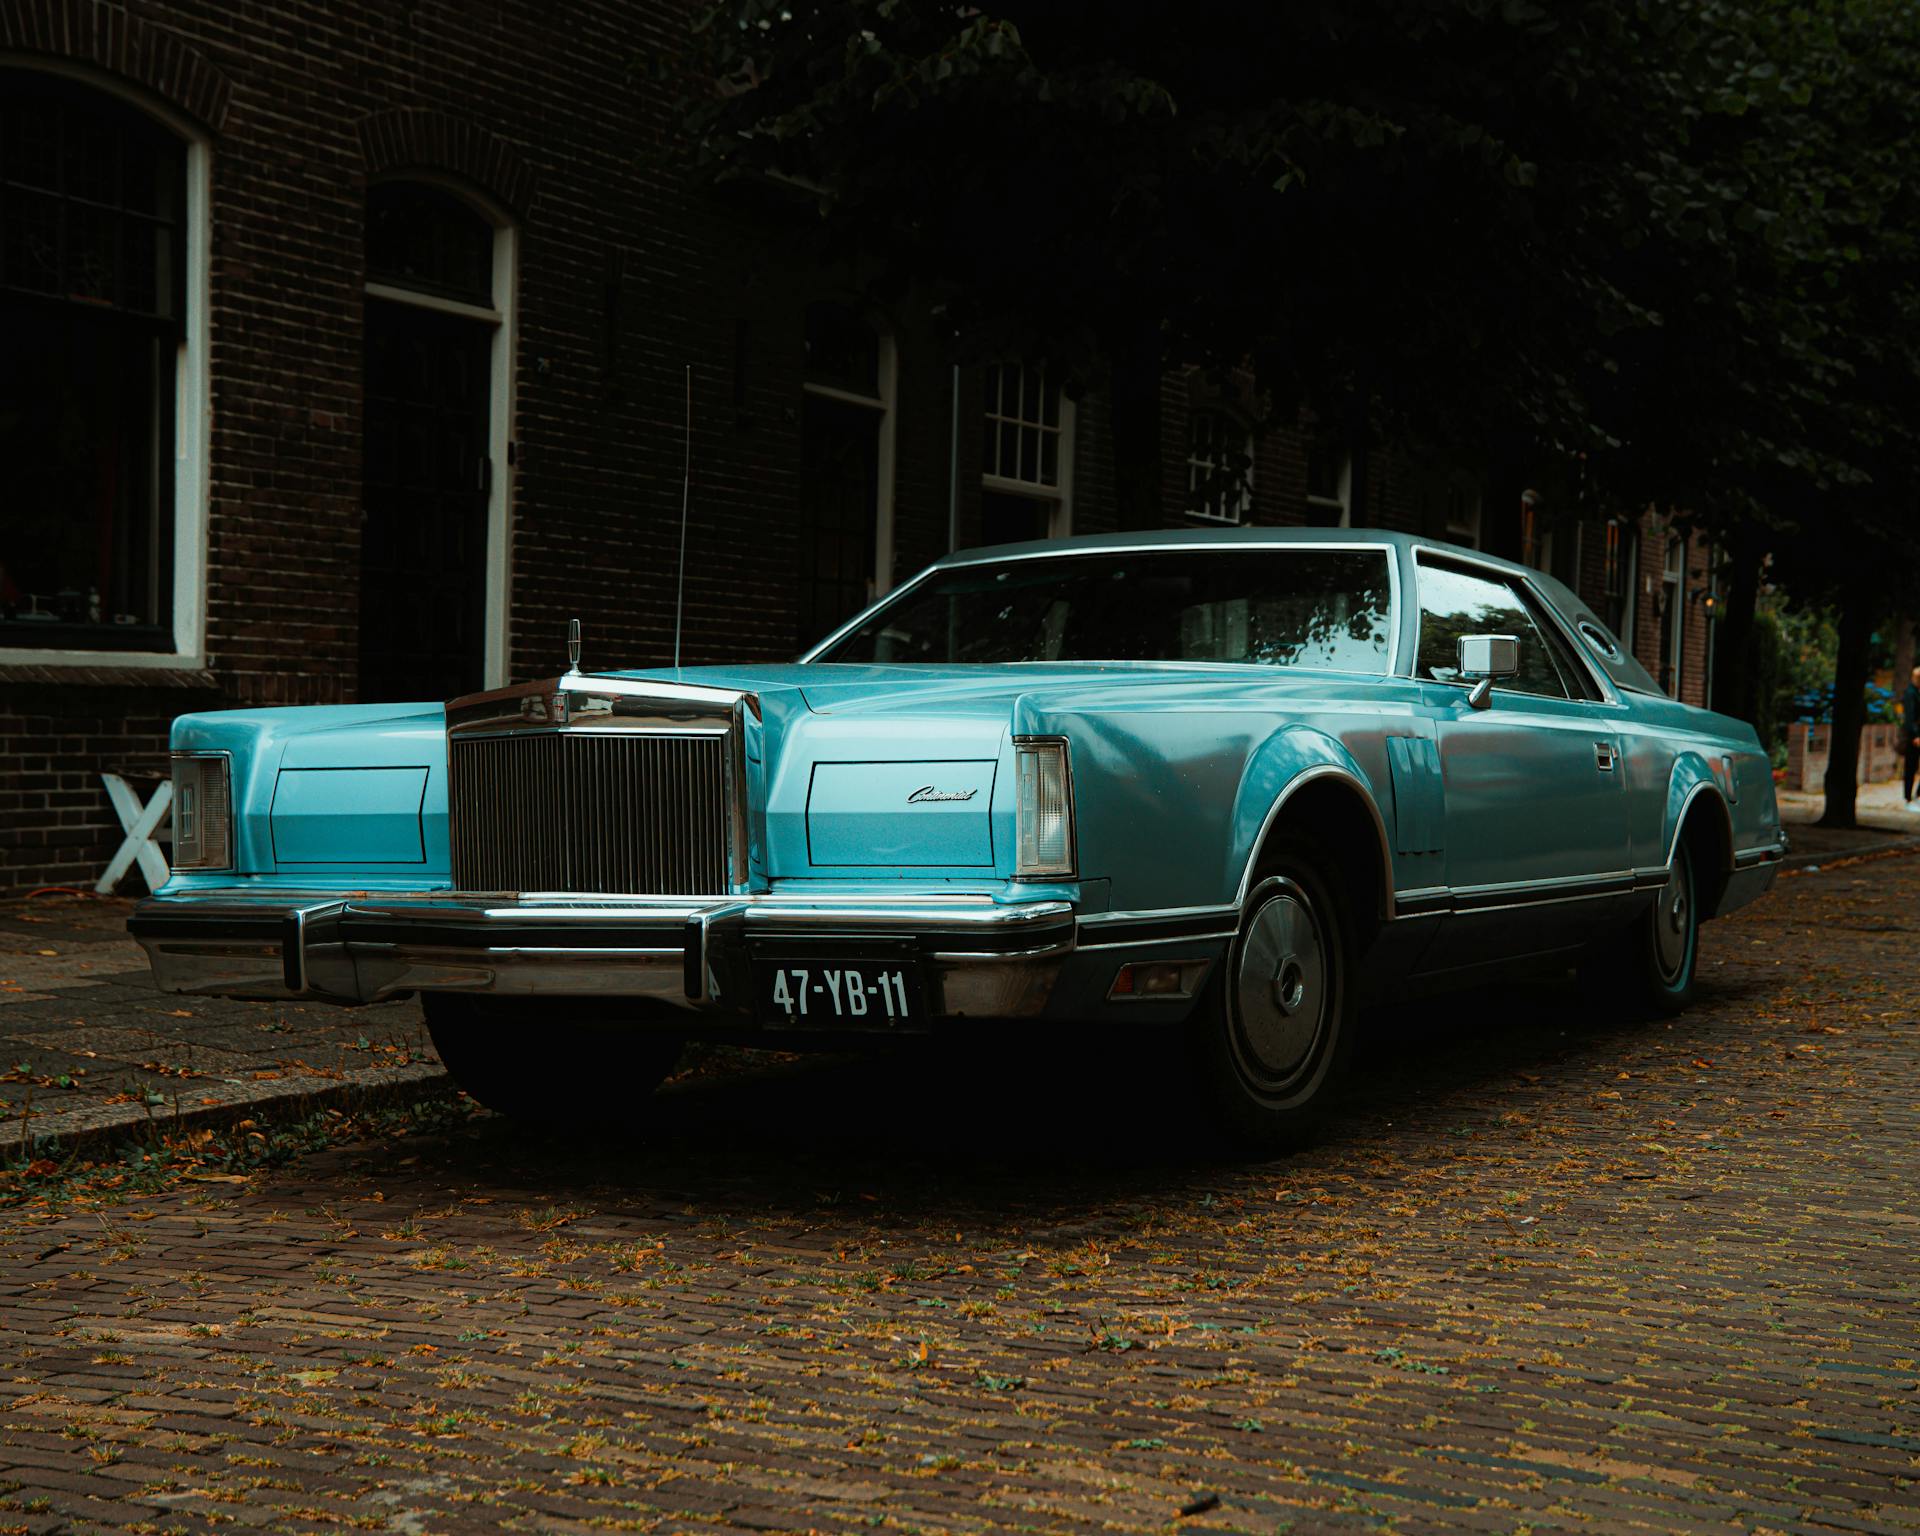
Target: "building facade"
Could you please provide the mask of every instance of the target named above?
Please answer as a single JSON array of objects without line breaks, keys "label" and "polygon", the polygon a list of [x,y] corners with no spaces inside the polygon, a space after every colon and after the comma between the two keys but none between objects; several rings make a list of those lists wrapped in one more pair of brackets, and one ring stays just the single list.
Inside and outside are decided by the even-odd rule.
[{"label": "building facade", "polygon": [[[0,687],[0,890],[92,885],[123,835],[99,775],[161,772],[169,719],[188,709],[448,696],[558,669],[568,618],[583,619],[589,667],[785,657],[949,547],[1117,526],[1110,414],[1097,390],[1072,399],[1044,362],[954,370],[923,314],[875,312],[830,274],[792,272],[765,211],[684,185],[670,161],[674,95],[633,62],[677,53],[687,13],[677,0],[578,0],[561,14],[548,0],[294,0],[264,8],[207,0],[0,0]],[[1578,520],[1463,471],[1377,451],[1312,424],[1262,425],[1251,398],[1177,373],[1162,390],[1161,501],[1173,525],[1364,523],[1414,529],[1528,559],[1573,581],[1678,696],[1703,702],[1711,669],[1707,551],[1672,539],[1656,515]]]}]

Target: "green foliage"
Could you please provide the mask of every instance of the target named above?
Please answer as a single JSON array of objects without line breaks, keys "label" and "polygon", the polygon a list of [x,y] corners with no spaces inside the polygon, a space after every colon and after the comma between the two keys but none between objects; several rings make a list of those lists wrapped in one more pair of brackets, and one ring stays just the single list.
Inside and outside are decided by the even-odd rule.
[{"label": "green foliage", "polygon": [[960,357],[1049,356],[1079,382],[1187,362],[1220,370],[1250,362],[1275,403],[1368,410],[1380,430],[1490,456],[1588,464],[1582,481],[1615,505],[1675,504],[1709,526],[1756,522],[1798,592],[1892,592],[1915,571],[1906,488],[1920,478],[1920,177],[1920,8],[1882,0],[1310,0],[1258,7],[1218,0],[1011,0],[978,10],[937,0],[727,0],[697,22],[684,122],[691,160],[710,179],[772,189],[795,202],[797,254],[867,275],[876,302],[940,304]]}]

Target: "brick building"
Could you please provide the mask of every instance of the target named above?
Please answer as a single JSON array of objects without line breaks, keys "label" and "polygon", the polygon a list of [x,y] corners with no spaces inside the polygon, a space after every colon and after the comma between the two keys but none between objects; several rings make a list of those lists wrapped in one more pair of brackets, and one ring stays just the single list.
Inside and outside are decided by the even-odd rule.
[{"label": "brick building", "polygon": [[[1071,401],[1043,365],[953,371],[923,316],[866,311],[829,275],[788,271],[776,219],[680,184],[667,157],[673,96],[631,68],[638,55],[676,50],[685,20],[678,0],[577,0],[560,16],[551,0],[303,0],[245,8],[221,0],[0,0],[0,757],[0,889],[92,882],[121,837],[99,771],[158,758],[173,714],[208,707],[443,696],[556,668],[568,616],[586,622],[588,665],[658,665],[672,654],[686,421],[692,418],[684,659],[781,658],[950,545],[1112,528],[1116,520],[1109,414],[1098,392]],[[1462,469],[1379,452],[1312,427],[1260,428],[1243,404],[1176,374],[1163,388],[1162,495],[1170,522],[1348,522],[1413,528],[1530,559],[1576,582],[1670,688],[1699,703],[1710,675],[1706,551],[1672,544],[1656,517],[1572,520]]]}]

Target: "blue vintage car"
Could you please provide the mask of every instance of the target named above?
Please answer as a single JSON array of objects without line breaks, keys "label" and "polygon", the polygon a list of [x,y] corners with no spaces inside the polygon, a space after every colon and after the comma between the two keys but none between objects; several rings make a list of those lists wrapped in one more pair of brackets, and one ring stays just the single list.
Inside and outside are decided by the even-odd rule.
[{"label": "blue vintage car", "polygon": [[358,1004],[419,993],[436,1046],[457,1080],[489,1106],[532,1115],[629,1110],[694,1034],[781,1046],[963,1029],[988,1020],[1154,1033],[1186,1061],[1232,1137],[1258,1149],[1299,1139],[1349,1058],[1361,1002],[1523,967],[1584,965],[1638,1007],[1678,1008],[1693,992],[1699,925],[1764,893],[1785,850],[1767,758],[1749,725],[1670,700],[1572,592],[1534,570],[1396,533],[1249,529],[1094,537],[966,551],[932,566],[793,663],[566,674],[441,703],[234,711],[184,716],[173,725],[176,870],[130,921],[165,990]]}]

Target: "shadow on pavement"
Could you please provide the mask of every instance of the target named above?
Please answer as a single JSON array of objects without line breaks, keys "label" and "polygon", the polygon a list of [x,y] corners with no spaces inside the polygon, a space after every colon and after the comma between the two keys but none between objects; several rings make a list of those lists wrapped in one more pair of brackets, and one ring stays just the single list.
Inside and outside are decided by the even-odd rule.
[{"label": "shadow on pavement", "polygon": [[[1030,1027],[874,1054],[771,1058],[747,1052],[722,1053],[653,1096],[636,1097],[631,1126],[555,1131],[486,1115],[443,1137],[409,1138],[403,1148],[417,1170],[458,1183],[522,1190],[531,1201],[589,1199],[604,1205],[679,1201],[709,1210],[808,1211],[845,1202],[909,1219],[965,1222],[1078,1200],[1093,1210],[1209,1184],[1254,1166],[1219,1149],[1191,1087],[1178,1039],[1166,1034],[1083,1029],[1046,1036]],[[1318,1146],[1267,1168],[1319,1165],[1361,1152],[1385,1136],[1385,1123],[1443,1104],[1450,1118],[1483,1113],[1492,1127],[1489,1087],[1509,1088],[1518,1072],[1553,1094],[1555,1069],[1565,1069],[1569,1094],[1585,1091],[1572,1080],[1663,1020],[1623,1020],[1591,1004],[1570,978],[1478,990],[1365,1015],[1350,1083]],[[1732,994],[1703,985],[1703,1005]],[[397,1144],[374,1158],[398,1157]]]}]

